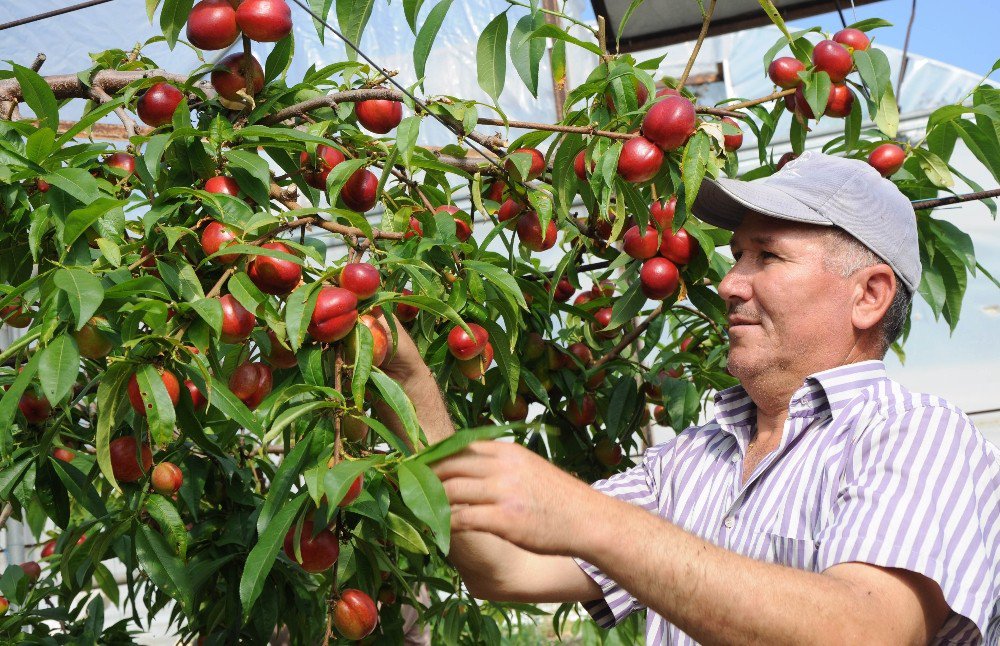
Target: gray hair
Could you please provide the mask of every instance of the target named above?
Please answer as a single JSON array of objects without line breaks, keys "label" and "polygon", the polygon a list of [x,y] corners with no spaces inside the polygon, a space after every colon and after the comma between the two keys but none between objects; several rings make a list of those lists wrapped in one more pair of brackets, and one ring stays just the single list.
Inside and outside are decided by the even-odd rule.
[{"label": "gray hair", "polygon": [[[852,276],[858,270],[880,264],[885,264],[885,261],[854,237],[839,227],[831,227],[827,232],[828,246],[833,253],[824,258],[824,266],[827,270],[844,277]],[[909,317],[912,298],[899,277],[894,271],[896,282],[896,289],[891,303],[878,325],[880,355],[884,357],[894,342],[898,340]]]}]

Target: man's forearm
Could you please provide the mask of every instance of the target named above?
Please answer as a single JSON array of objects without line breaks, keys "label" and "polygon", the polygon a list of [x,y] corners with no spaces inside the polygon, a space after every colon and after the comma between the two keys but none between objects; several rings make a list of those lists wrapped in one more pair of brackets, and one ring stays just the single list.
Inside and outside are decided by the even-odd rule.
[{"label": "man's forearm", "polygon": [[[614,499],[601,504],[601,523],[589,523],[590,530],[580,541],[580,556],[592,563],[648,607],[701,643],[757,643],[780,644],[821,643],[856,643],[861,628],[868,643],[879,643],[869,622],[878,614],[877,599],[863,600],[848,583],[829,576],[789,568],[748,558],[711,544],[646,511]],[[892,626],[880,626],[891,633]]]},{"label": "man's forearm", "polygon": [[[494,588],[502,573],[509,570],[513,561],[522,550],[510,543],[493,535],[477,532],[460,532],[452,536],[449,559],[456,567],[469,587],[477,593]],[[415,374],[400,384],[414,405],[418,421],[429,443],[436,443],[454,434],[455,430],[438,384],[429,369],[423,367],[419,373]],[[382,401],[375,404],[375,415],[402,440],[408,443],[401,421],[391,408]]]}]

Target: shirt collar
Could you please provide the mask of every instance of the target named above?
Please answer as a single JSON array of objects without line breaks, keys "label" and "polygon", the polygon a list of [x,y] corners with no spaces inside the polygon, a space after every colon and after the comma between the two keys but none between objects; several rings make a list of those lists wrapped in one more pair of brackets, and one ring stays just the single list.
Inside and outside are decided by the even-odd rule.
[{"label": "shirt collar", "polygon": [[[789,417],[814,417],[828,412],[831,417],[836,417],[859,391],[887,377],[884,361],[870,360],[835,367],[809,375],[801,386],[793,395],[789,404]],[[742,385],[737,385],[715,394],[716,419],[722,429],[739,437],[749,431],[756,422],[756,406]]]}]

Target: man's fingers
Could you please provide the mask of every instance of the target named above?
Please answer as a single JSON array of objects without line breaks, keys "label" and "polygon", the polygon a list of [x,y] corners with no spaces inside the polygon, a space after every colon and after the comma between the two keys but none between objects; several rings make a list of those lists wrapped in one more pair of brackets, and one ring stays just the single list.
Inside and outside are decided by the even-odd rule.
[{"label": "man's fingers", "polygon": [[450,478],[463,477],[482,477],[488,470],[489,461],[480,456],[469,454],[463,451],[453,456],[434,463],[430,467],[442,482]]},{"label": "man's fingers", "polygon": [[454,477],[444,482],[444,488],[449,502],[453,505],[477,505],[496,502],[496,494],[489,489],[487,481],[479,478],[461,477]]},{"label": "man's fingers", "polygon": [[479,531],[493,534],[504,538],[504,521],[499,507],[492,505],[472,505],[468,506],[453,506],[451,516],[451,528],[453,532],[468,531]]}]

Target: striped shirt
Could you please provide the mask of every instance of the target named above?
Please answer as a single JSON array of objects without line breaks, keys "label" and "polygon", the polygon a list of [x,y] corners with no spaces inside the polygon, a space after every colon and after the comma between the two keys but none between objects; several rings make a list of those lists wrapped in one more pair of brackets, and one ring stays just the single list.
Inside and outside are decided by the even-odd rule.
[{"label": "striped shirt", "polygon": [[[882,361],[865,361],[811,374],[793,396],[779,446],[759,464],[742,485],[743,458],[756,423],[756,408],[742,385],[716,394],[716,419],[647,450],[639,466],[594,484],[595,489],[643,508],[712,543],[747,557],[819,573],[836,564],[855,561],[919,572],[938,583],[951,612],[933,644],[1000,644],[1000,452],[981,435],[964,413],[941,397],[911,392],[888,377]],[[579,566],[602,588],[603,597],[584,606],[601,627],[611,627],[642,607],[636,599],[593,565],[578,559]],[[693,644],[695,640],[651,611],[646,618],[647,644]]]}]

